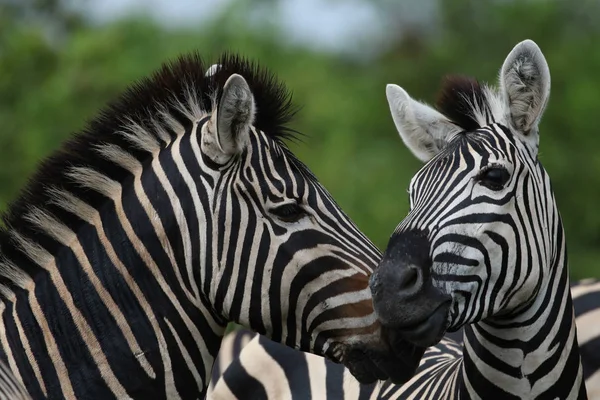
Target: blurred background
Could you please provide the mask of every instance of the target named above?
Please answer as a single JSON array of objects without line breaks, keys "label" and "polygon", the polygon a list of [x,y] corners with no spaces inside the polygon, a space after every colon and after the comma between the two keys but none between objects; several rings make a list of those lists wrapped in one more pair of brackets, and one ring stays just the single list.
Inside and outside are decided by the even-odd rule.
[{"label": "blurred background", "polygon": [[573,278],[600,277],[600,123],[594,119],[600,115],[600,2],[593,0],[409,0],[17,0],[0,0],[0,209],[4,209],[40,161],[73,132],[79,130],[99,109],[132,82],[156,69],[163,62],[189,50],[199,50],[211,61],[223,50],[235,51],[257,60],[278,74],[293,92],[295,102],[303,107],[291,126],[307,135],[303,143],[292,146],[359,226],[383,250],[390,234],[408,210],[407,189],[411,177],[421,165],[404,147],[395,130],[385,97],[385,84],[393,82],[405,87],[413,97],[432,103],[442,77],[448,73],[464,73],[492,83],[506,55],[517,42],[530,37],[539,44],[551,67],[553,95],[541,125],[541,160],[550,173],[566,227]]}]

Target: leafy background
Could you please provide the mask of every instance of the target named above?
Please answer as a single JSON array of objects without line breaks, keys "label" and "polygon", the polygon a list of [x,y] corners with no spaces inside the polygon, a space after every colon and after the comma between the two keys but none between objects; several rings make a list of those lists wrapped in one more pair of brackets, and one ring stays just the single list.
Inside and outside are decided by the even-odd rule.
[{"label": "leafy background", "polygon": [[5,208],[42,158],[52,152],[68,135],[78,130],[107,102],[133,81],[156,69],[162,62],[190,50],[198,50],[213,60],[222,50],[234,50],[259,61],[277,73],[293,92],[295,100],[303,108],[291,126],[307,135],[303,143],[292,146],[365,233],[383,250],[393,229],[408,211],[406,188],[411,177],[421,164],[405,149],[394,128],[385,98],[385,83],[395,82],[406,88],[414,97],[433,103],[441,78],[448,73],[463,73],[494,82],[505,56],[517,42],[529,37],[539,43],[550,65],[552,77],[551,101],[541,125],[541,159],[551,175],[566,227],[573,278],[600,277],[600,213],[597,206],[600,198],[599,116],[600,96],[600,8],[596,1],[574,0],[517,1],[503,0],[461,0],[436,2],[436,16],[427,24],[393,23],[394,18],[403,21],[400,3],[392,0],[371,2],[391,20],[383,37],[358,40],[351,51],[336,52],[285,41],[276,23],[257,23],[247,16],[257,9],[266,14],[278,1],[232,1],[210,20],[191,26],[167,28],[145,15],[131,16],[98,25],[58,0],[0,1],[0,209]]}]

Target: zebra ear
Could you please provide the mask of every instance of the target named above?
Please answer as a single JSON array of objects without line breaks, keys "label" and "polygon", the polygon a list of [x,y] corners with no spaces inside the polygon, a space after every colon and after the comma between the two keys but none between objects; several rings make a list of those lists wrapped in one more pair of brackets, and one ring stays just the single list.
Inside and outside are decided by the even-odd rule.
[{"label": "zebra ear", "polygon": [[515,46],[505,60],[500,73],[500,86],[510,123],[515,130],[531,141],[535,141],[534,145],[537,149],[538,133],[538,125],[549,99],[551,82],[549,68],[545,58],[537,44],[530,40],[525,40]]},{"label": "zebra ear", "polygon": [[222,153],[229,156],[242,152],[249,141],[249,130],[254,121],[255,111],[255,104],[254,97],[247,82],[241,75],[233,74],[228,79],[225,84],[216,110],[213,115],[214,126],[216,126],[216,141],[218,146]]},{"label": "zebra ear", "polygon": [[458,133],[460,129],[439,112],[427,105],[412,99],[405,90],[397,85],[392,84],[388,84],[386,88],[386,94],[393,120],[402,140],[415,156],[423,162],[427,162],[443,149],[449,139],[453,134]]}]

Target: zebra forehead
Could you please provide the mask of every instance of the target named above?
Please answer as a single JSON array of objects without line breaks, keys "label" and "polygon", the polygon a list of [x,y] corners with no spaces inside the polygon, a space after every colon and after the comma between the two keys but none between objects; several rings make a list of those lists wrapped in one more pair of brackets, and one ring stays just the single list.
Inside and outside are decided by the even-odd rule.
[{"label": "zebra forehead", "polygon": [[[251,142],[254,146],[259,148],[258,153],[267,154],[274,164],[274,166],[286,169],[290,167],[292,171],[299,173],[304,179],[318,183],[318,179],[306,165],[300,160],[296,156],[287,146],[282,144],[279,139],[273,139],[271,135],[269,135],[262,131],[258,131],[254,130],[255,133]],[[262,158],[257,155],[255,158]]]},{"label": "zebra forehead", "polygon": [[[507,128],[499,124],[493,124],[485,127],[459,133],[431,160],[416,173],[411,180],[410,187],[414,186],[416,182],[428,181],[437,182],[439,170],[452,171],[472,169],[478,167],[481,163],[486,164],[491,160],[498,160],[503,159],[513,164],[518,157],[518,142],[513,133]],[[468,159],[472,159],[476,153],[481,162],[464,162]]]},{"label": "zebra forehead", "polygon": [[495,123],[491,125],[465,134],[468,144],[468,151],[472,152],[476,152],[481,155],[485,155],[485,158],[493,157],[511,160],[517,156],[519,146],[519,142],[515,135],[512,131],[501,124]]},{"label": "zebra forehead", "polygon": [[435,104],[437,110],[461,128],[468,132],[476,130],[494,123],[505,123],[505,116],[504,103],[500,95],[497,90],[479,82],[477,79],[471,77],[459,75],[448,75],[444,79]]}]

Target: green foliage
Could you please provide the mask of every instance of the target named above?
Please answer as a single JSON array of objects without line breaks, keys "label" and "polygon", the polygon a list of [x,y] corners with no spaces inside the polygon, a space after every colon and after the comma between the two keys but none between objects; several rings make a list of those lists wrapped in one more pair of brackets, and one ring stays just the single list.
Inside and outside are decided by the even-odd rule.
[{"label": "green foliage", "polygon": [[195,30],[165,30],[148,21],[132,19],[100,27],[89,26],[84,23],[71,25],[67,36],[59,42],[47,40],[47,33],[37,25],[0,21],[0,207],[6,207],[40,159],[48,154],[73,132],[81,129],[100,107],[134,81],[155,69],[165,60],[189,50],[199,50],[210,60],[224,50],[235,50],[261,62],[277,73],[293,91],[295,101],[303,107],[293,124],[294,128],[308,135],[304,142],[291,146],[311,168],[362,230],[382,249],[391,233],[408,209],[406,190],[410,178],[421,165],[404,147],[393,126],[385,97],[385,83],[393,82],[405,87],[414,97],[433,102],[441,78],[447,73],[465,73],[493,83],[503,59],[518,41],[529,37],[539,43],[549,62],[553,79],[551,101],[541,127],[541,158],[552,177],[566,227],[573,277],[600,276],[597,259],[600,254],[600,213],[597,208],[600,197],[600,158],[595,153],[600,136],[596,134],[595,112],[600,104],[600,49],[597,45],[600,35],[596,24],[598,13],[596,3],[585,1],[526,1],[460,0],[441,3],[440,19],[430,35],[414,31],[401,37],[389,37],[387,50],[367,62],[286,45],[272,27],[258,30],[247,25],[244,17],[254,3],[245,1],[242,8],[230,8],[214,21]]}]

